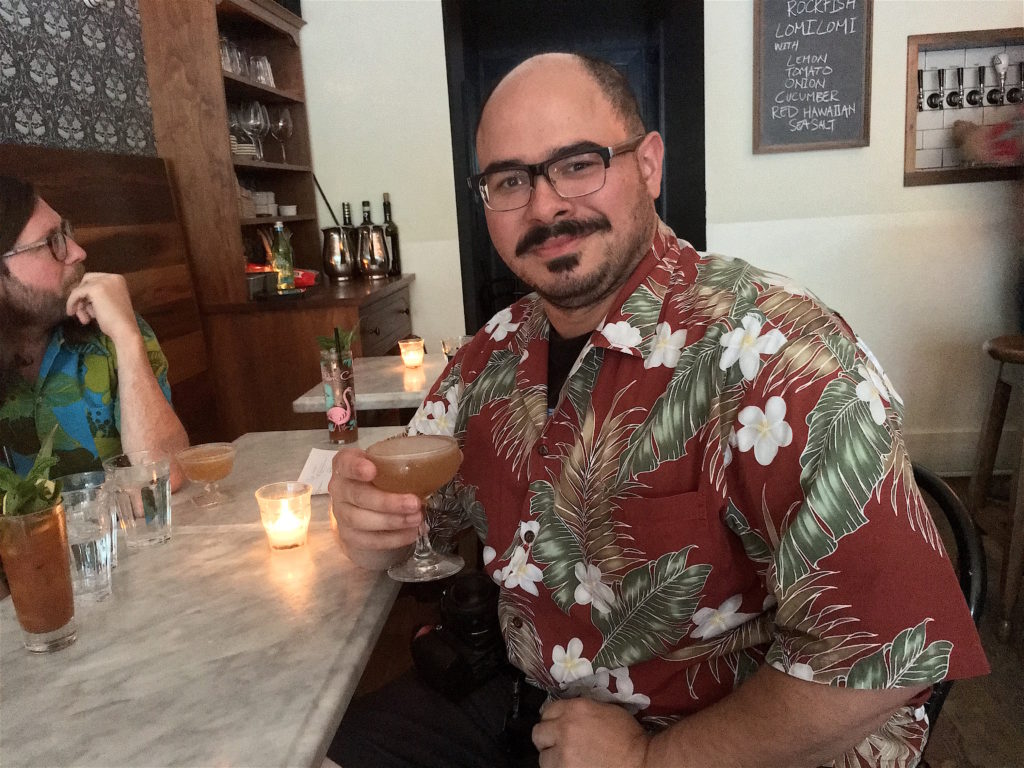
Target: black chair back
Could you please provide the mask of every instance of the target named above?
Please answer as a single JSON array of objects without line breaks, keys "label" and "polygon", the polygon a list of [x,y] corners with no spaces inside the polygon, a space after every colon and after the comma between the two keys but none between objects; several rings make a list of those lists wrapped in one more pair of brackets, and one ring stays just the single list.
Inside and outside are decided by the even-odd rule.
[{"label": "black chair back", "polygon": [[[976,625],[980,622],[985,602],[987,579],[986,560],[977,528],[966,507],[949,485],[932,471],[918,464],[913,464],[915,481],[922,493],[931,498],[942,511],[949,525],[956,544],[956,568],[958,579],[971,615]],[[945,681],[935,685],[925,707],[930,727],[934,726],[954,681]]]}]

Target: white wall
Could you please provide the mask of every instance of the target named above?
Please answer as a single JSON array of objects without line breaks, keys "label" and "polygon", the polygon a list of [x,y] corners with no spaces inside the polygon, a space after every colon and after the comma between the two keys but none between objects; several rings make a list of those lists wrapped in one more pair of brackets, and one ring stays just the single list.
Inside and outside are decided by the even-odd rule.
[{"label": "white wall", "polygon": [[1017,327],[1012,295],[1017,273],[1008,237],[1009,181],[905,188],[902,184],[907,35],[1021,26],[1024,22],[1024,4],[1020,0],[953,2],[929,0],[876,0],[874,7],[870,147],[754,156],[751,152],[753,3],[749,0],[717,0],[705,4],[706,132],[708,247],[786,274],[810,288],[845,317],[874,350],[907,404],[906,426],[912,457],[943,471],[971,471],[977,439],[995,375],[995,365],[981,350],[982,341]]},{"label": "white wall", "polygon": [[[460,261],[458,247],[444,45],[440,2],[433,0],[303,0],[302,9],[306,22],[301,40],[315,174],[340,220],[342,201],[351,202],[355,220],[359,222],[361,200],[371,200],[375,222],[383,221],[381,193],[390,193],[394,218],[399,225],[403,270],[416,276],[411,292],[413,330],[424,338],[429,352],[440,352],[439,338],[464,333]],[[332,226],[329,212],[320,203],[320,226]]]},{"label": "white wall", "polygon": [[[876,0],[874,11],[871,140],[867,148],[755,156],[751,153],[753,0],[713,0],[705,4],[708,247],[783,273],[806,285],[844,315],[873,348],[907,403],[907,432],[913,456],[941,471],[969,471],[996,369],[979,348],[984,340],[1017,327],[1012,295],[1017,270],[1007,237],[1009,183],[997,182],[906,188],[902,184],[907,35],[1024,26],[1024,5],[1018,0]],[[390,191],[403,238],[404,268],[417,274],[413,289],[413,327],[429,341],[462,329],[463,322],[440,0],[304,0],[303,53],[316,173],[340,216],[340,201],[373,200],[378,220],[380,192]]]}]

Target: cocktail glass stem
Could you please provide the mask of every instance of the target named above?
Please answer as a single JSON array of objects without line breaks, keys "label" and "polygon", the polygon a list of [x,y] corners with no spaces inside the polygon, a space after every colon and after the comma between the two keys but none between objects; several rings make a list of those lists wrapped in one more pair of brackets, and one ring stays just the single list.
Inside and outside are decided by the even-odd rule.
[{"label": "cocktail glass stem", "polygon": [[279,140],[280,148],[281,146],[282,163],[287,163],[286,153],[283,141]]}]

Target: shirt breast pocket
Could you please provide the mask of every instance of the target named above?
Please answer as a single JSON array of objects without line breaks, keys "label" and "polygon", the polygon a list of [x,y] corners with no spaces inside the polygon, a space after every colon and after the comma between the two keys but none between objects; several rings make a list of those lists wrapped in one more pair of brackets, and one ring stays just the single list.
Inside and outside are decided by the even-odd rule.
[{"label": "shirt breast pocket", "polygon": [[705,494],[699,490],[688,492],[654,496],[641,495],[624,499],[615,515],[621,531],[633,539],[629,547],[639,551],[645,559],[654,560],[667,553],[679,551],[690,545],[700,545],[707,538],[709,531],[708,511],[709,507]]}]

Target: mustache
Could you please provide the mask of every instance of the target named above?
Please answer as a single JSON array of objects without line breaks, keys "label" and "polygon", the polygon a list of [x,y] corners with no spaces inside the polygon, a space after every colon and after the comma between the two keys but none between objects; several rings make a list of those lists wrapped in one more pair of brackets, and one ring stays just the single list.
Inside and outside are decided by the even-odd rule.
[{"label": "mustache", "polygon": [[515,251],[517,257],[522,255],[531,249],[542,244],[549,239],[565,235],[574,236],[580,236],[601,231],[611,231],[611,224],[606,217],[600,215],[589,219],[559,221],[552,225],[539,225],[529,230],[518,242]]}]

